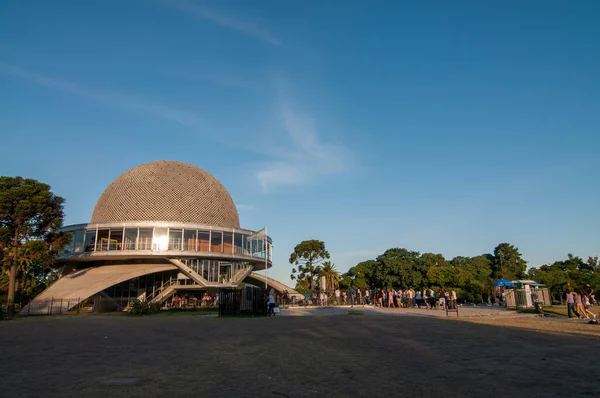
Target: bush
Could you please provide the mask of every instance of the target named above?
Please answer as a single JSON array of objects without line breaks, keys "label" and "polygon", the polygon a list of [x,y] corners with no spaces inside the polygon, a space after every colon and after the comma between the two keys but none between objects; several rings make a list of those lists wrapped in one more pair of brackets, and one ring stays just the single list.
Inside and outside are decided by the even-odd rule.
[{"label": "bush", "polygon": [[161,308],[161,303],[155,303],[144,301],[138,299],[134,299],[132,302],[131,308],[129,312],[130,315],[138,316],[154,314],[159,312]]}]

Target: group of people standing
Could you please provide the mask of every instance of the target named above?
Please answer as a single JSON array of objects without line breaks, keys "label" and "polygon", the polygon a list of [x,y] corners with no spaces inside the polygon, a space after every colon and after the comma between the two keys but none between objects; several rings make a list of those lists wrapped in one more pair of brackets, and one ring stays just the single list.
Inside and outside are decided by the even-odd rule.
[{"label": "group of people standing", "polygon": [[439,289],[437,293],[431,288],[427,288],[422,291],[410,288],[405,290],[399,289],[376,289],[372,292],[368,287],[363,290],[351,288],[347,290],[341,291],[338,287],[333,293],[333,297],[331,297],[325,292],[321,292],[305,293],[304,305],[313,305],[326,306],[331,304],[336,305],[374,305],[375,307],[398,308],[415,308],[437,309],[456,308],[457,295],[454,289]]},{"label": "group of people standing", "polygon": [[443,310],[447,308],[456,308],[457,298],[457,294],[454,289],[448,290],[444,288],[439,289],[437,293],[431,288],[427,288],[422,291],[410,288],[405,290],[383,289],[376,292],[374,302],[375,306],[404,308],[419,308],[424,307],[427,309],[439,309]]}]

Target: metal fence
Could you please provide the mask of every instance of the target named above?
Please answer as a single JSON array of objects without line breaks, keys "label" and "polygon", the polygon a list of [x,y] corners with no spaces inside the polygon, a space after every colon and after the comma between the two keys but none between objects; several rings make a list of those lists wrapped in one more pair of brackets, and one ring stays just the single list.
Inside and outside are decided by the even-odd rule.
[{"label": "metal fence", "polygon": [[246,287],[242,289],[221,289],[219,293],[219,316],[227,317],[228,316],[266,316],[267,312],[267,304],[266,306],[267,295],[264,289],[253,287]]}]

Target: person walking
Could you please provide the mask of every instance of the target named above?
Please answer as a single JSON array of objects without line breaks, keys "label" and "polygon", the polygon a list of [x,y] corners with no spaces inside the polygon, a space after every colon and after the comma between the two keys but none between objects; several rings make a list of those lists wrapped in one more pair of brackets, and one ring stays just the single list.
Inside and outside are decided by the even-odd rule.
[{"label": "person walking", "polygon": [[568,289],[566,297],[568,313],[568,318],[570,319],[574,318],[572,314],[576,315],[579,320],[580,316],[576,309],[576,307],[574,293],[569,290]]},{"label": "person walking", "polygon": [[274,307],[275,309],[275,294],[274,289],[271,289],[269,293],[268,300],[267,299],[268,309],[268,316],[275,316]]},{"label": "person walking", "polygon": [[583,293],[582,296],[582,301],[584,312],[584,313],[586,316],[586,318],[588,314],[592,316],[595,321],[596,318],[596,314],[595,314],[590,310],[591,304],[589,296],[588,297],[587,293]]},{"label": "person walking", "polygon": [[573,292],[573,294],[575,302],[575,306],[577,313],[581,315],[581,317],[585,317],[587,320],[589,317],[586,313],[585,309],[583,305],[582,295],[576,292]]}]

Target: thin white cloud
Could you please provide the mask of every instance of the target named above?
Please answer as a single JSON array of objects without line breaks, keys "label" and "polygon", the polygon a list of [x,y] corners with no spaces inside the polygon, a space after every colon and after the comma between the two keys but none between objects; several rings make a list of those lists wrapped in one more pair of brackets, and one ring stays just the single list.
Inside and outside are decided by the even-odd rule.
[{"label": "thin white cloud", "polygon": [[81,86],[67,81],[49,77],[14,66],[0,61],[0,73],[13,76],[43,86],[51,88],[77,96],[123,109],[135,111],[168,120],[182,125],[188,127],[201,127],[201,120],[191,112],[159,104],[152,103],[140,97],[116,92],[103,90],[95,88],[93,89]]},{"label": "thin white cloud", "polygon": [[201,20],[209,21],[216,25],[236,31],[248,36],[254,37],[272,45],[278,46],[282,46],[282,41],[266,30],[262,28],[255,22],[236,16],[231,15],[202,5],[196,4],[186,0],[158,0],[158,2],[168,7],[181,11],[194,18]]},{"label": "thin white cloud", "polygon": [[287,137],[287,145],[271,150],[276,159],[266,162],[259,167],[256,177],[263,191],[268,192],[281,185],[302,185],[314,181],[320,176],[344,172],[348,168],[350,158],[348,149],[342,145],[323,142],[319,134],[314,119],[303,113],[293,106],[288,97],[280,98],[278,112]]},{"label": "thin white cloud", "polygon": [[261,90],[261,85],[258,83],[253,81],[221,74],[207,73],[192,73],[185,71],[167,71],[161,73],[164,75],[173,78],[202,83],[210,83],[229,88],[237,88],[250,91],[257,92]]}]

